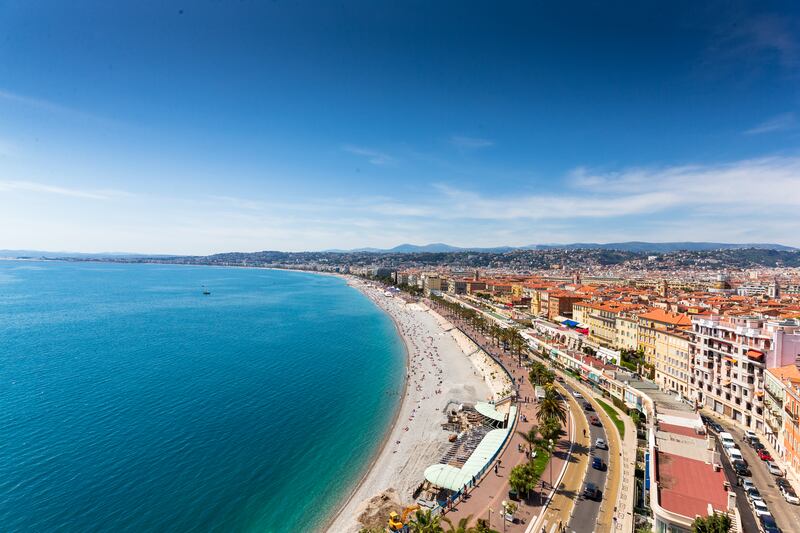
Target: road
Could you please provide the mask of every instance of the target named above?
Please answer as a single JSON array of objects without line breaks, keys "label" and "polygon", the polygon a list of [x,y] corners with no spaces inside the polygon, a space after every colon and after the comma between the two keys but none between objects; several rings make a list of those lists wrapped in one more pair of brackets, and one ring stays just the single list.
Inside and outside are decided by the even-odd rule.
[{"label": "road", "polygon": [[[568,531],[573,531],[577,533],[590,532],[595,531],[601,502],[590,500],[583,497],[581,488],[581,493],[575,505],[571,521],[568,526]],[[603,492],[601,497],[606,498],[605,489],[607,470],[597,470],[591,467],[591,461],[595,456],[600,457],[606,466],[609,459],[607,450],[593,448],[597,438],[601,438],[608,443],[604,428],[589,424],[590,442],[589,466],[584,479],[584,487],[587,482],[593,483]],[[598,415],[593,411],[584,411],[586,418]],[[574,389],[568,385],[564,386],[573,395]],[[578,398],[578,403],[582,405],[584,400]]]},{"label": "road", "polygon": [[752,509],[749,504],[747,497],[742,487],[738,485],[737,477],[732,467],[727,455],[724,451],[719,440],[715,438],[716,449],[720,455],[723,468],[726,478],[736,494],[736,502],[739,512],[741,520],[742,530],[746,533],[759,531],[756,519]]},{"label": "road", "polygon": [[[744,431],[724,423],[718,417],[712,417],[727,431],[733,434],[739,448],[748,464],[752,474],[751,478],[756,486],[781,530],[785,532],[800,530],[800,506],[790,504],[782,497],[775,482],[775,477],[768,472],[764,463],[747,443],[743,441]],[[750,509],[745,496],[743,495],[745,506]],[[723,460],[729,465],[726,456]],[[737,500],[741,497],[737,491]],[[726,465],[726,475],[728,470]],[[735,474],[733,478],[735,484]]]}]

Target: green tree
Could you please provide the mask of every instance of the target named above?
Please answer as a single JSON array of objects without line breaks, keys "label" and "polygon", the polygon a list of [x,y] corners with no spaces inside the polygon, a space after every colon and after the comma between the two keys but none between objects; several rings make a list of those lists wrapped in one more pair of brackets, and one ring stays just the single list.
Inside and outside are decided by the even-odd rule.
[{"label": "green tree", "polygon": [[537,437],[538,431],[536,426],[534,426],[526,432],[520,431],[518,433],[526,443],[529,448],[529,452],[532,452],[534,447],[539,442]]},{"label": "green tree", "polygon": [[693,533],[728,533],[732,525],[731,518],[726,514],[716,513],[705,517],[697,517],[692,524],[692,529]]},{"label": "green tree", "polygon": [[491,529],[488,525],[487,521],[484,519],[478,519],[477,523],[474,529],[474,533],[499,533],[497,530]]},{"label": "green tree", "polygon": [[449,529],[445,530],[445,533],[473,533],[475,528],[469,527],[469,524],[472,519],[472,515],[465,518],[461,518],[455,526],[449,518],[443,518],[443,522],[448,523]]},{"label": "green tree", "polygon": [[532,463],[526,463],[515,466],[511,471],[509,475],[509,486],[520,494],[525,493],[528,498],[531,490],[534,490],[539,479]]},{"label": "green tree", "polygon": [[555,443],[562,434],[561,425],[557,419],[551,418],[546,421],[540,428],[540,433],[544,441],[548,441],[553,440]]},{"label": "green tree", "polygon": [[563,400],[552,384],[545,386],[545,395],[539,402],[538,411],[536,416],[541,426],[548,420],[555,419],[562,423],[566,423],[566,409],[563,404]]},{"label": "green tree", "polygon": [[431,510],[417,510],[413,518],[409,522],[409,530],[415,533],[445,533],[440,523],[441,521],[441,516],[432,514]]}]

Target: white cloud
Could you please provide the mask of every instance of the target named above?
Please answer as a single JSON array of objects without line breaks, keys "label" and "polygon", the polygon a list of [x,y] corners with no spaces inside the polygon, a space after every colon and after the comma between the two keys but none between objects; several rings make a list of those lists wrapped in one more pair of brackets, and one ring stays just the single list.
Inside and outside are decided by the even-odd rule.
[{"label": "white cloud", "polygon": [[771,118],[745,131],[744,134],[749,135],[755,135],[787,130],[795,128],[797,124],[796,121],[795,114],[791,112],[787,113],[784,113]]},{"label": "white cloud", "polygon": [[360,156],[366,157],[371,164],[376,165],[385,165],[394,162],[394,158],[384,153],[371,149],[363,147],[351,145],[345,145],[343,148],[344,151]]},{"label": "white cloud", "polygon": [[0,192],[9,191],[16,191],[48,194],[90,199],[99,200],[107,200],[115,197],[128,196],[131,194],[124,191],[112,190],[95,190],[68,188],[55,185],[26,181],[0,180]]}]

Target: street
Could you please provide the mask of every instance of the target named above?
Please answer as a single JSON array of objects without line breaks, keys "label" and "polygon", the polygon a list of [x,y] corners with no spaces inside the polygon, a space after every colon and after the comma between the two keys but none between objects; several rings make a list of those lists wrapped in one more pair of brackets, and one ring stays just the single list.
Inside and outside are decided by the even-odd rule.
[{"label": "street", "polygon": [[[723,423],[719,418],[714,417],[714,420],[721,424],[726,431],[732,434],[747,463],[752,474],[751,478],[756,486],[781,530],[785,532],[798,530],[800,526],[800,506],[787,503],[779,491],[774,476],[768,472],[765,464],[748,444],[742,440],[744,435],[743,431],[731,425]],[[725,453],[722,453],[727,475],[735,484],[736,477],[730,469],[730,464]],[[745,496],[737,491],[737,500],[742,497],[746,508],[750,511],[750,507]]]}]

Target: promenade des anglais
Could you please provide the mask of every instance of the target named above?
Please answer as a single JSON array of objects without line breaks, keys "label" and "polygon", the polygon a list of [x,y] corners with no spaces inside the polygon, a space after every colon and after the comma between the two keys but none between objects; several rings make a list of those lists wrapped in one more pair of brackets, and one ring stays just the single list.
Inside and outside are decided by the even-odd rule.
[{"label": "promenade des anglais", "polygon": [[43,0],[0,4],[0,531],[63,533],[787,533],[800,529],[800,4],[791,1],[531,2],[341,0],[108,2]]}]

